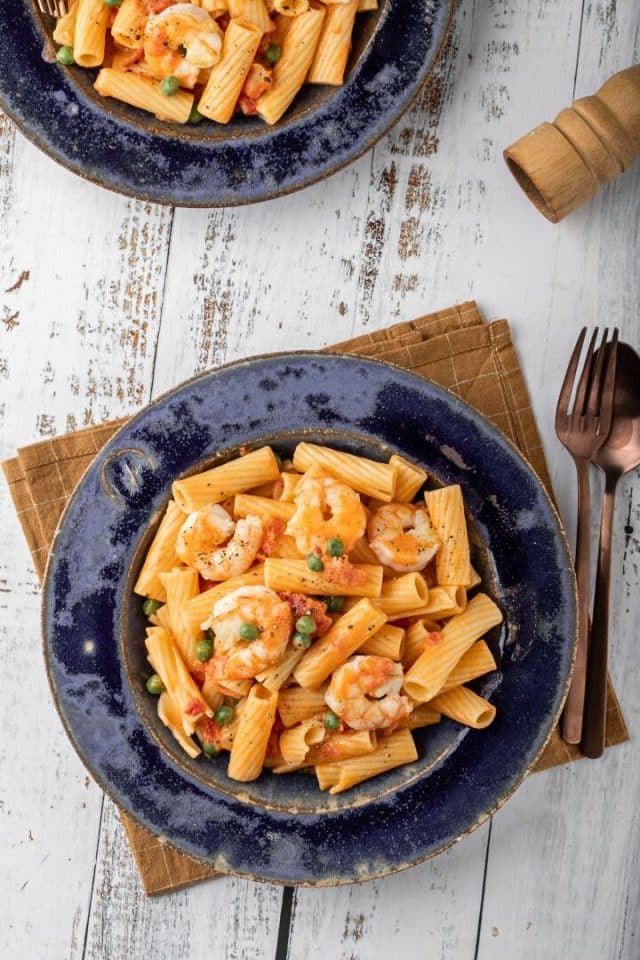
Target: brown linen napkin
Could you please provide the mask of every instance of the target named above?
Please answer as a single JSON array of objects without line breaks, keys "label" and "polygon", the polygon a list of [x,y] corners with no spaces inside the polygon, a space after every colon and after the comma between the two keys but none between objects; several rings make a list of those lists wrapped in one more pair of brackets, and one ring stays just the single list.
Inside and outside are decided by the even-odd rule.
[{"label": "brown linen napkin", "polygon": [[[326,348],[330,352],[343,352],[385,360],[443,384],[479,410],[520,448],[551,492],[549,475],[525,384],[506,319],[486,324],[474,302],[467,302],[412,321],[402,323]],[[72,490],[95,455],[125,420],[118,420],[19,449],[17,457],[2,464],[38,575],[43,576],[49,547],[59,519]],[[150,895],[173,890],[216,875],[207,865],[182,853],[135,822],[127,814],[121,815],[145,890]],[[535,769],[542,770],[581,757],[579,747],[566,745],[556,729]],[[608,684],[607,747],[627,740],[629,736],[614,692]]]}]

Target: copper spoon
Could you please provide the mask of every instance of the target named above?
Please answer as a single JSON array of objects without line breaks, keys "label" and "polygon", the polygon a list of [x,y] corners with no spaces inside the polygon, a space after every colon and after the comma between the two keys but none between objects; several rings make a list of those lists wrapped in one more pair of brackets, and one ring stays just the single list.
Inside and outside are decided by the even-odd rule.
[{"label": "copper spoon", "polygon": [[602,508],[598,565],[591,636],[588,659],[582,751],[589,758],[599,758],[604,750],[606,726],[609,599],[612,531],[614,515],[614,500],[617,483],[622,476],[640,465],[640,357],[628,344],[620,342],[617,349],[616,376],[611,430],[603,446],[590,459],[605,474],[605,489]]}]

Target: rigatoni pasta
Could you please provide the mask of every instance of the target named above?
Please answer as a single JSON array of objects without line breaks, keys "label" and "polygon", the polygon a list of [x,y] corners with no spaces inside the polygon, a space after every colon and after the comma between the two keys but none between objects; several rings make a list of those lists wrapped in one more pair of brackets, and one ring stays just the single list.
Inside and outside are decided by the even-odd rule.
[{"label": "rigatoni pasta", "polygon": [[[269,769],[279,776],[314,767],[320,788],[336,793],[418,758],[412,731],[432,726],[445,716],[479,729],[491,722],[496,710],[466,684],[496,668],[494,656],[483,636],[503,618],[495,603],[480,591],[468,601],[466,584],[439,583],[438,556],[448,542],[450,526],[460,538],[460,509],[437,511],[438,538],[434,534],[424,506],[388,499],[397,488],[404,497],[423,488],[426,472],[399,457],[385,464],[303,442],[292,452],[296,474],[267,446],[173,484],[173,495],[135,583],[149,621],[146,642],[148,660],[155,673],[146,680],[149,693],[158,696],[158,715],[191,759],[229,753],[228,776],[245,783]],[[356,563],[355,557],[382,557],[381,563]],[[286,489],[288,499],[277,498]]]},{"label": "rigatoni pasta", "polygon": [[194,0],[193,4],[170,0],[75,0],[53,29],[53,40],[60,45],[57,56],[60,65],[100,69],[94,87],[99,93],[151,113],[164,123],[197,124],[206,119],[226,125],[236,113],[260,117],[271,125],[281,118],[305,82],[337,85],[343,82],[357,13],[361,8],[357,0],[347,0],[327,6],[314,0]]}]

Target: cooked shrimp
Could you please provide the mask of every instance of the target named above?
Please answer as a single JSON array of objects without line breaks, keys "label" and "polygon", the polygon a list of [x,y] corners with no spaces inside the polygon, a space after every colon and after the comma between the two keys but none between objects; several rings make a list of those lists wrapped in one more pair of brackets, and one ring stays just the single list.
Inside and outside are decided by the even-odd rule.
[{"label": "cooked shrimp", "polygon": [[153,75],[159,80],[173,75],[185,87],[192,88],[198,80],[200,70],[210,68],[216,64],[220,58],[224,32],[206,11],[190,3],[176,3],[147,20],[144,38],[144,49],[145,59]]},{"label": "cooked shrimp", "polygon": [[281,660],[293,629],[293,618],[290,605],[281,599],[275,591],[262,586],[240,588],[220,600],[214,605],[212,618],[208,623],[215,633],[216,668],[219,677],[231,680],[250,679]]},{"label": "cooked shrimp", "polygon": [[325,696],[326,702],[333,712],[351,728],[357,730],[383,729],[395,726],[412,711],[413,705],[407,697],[400,695],[403,678],[403,666],[385,657],[375,656],[354,656],[334,672]]},{"label": "cooked shrimp", "polygon": [[314,551],[325,552],[328,540],[336,538],[342,542],[345,553],[349,552],[364,532],[366,525],[366,512],[358,494],[343,482],[317,472],[308,472],[298,484],[295,495],[296,511],[287,526],[287,533],[294,536],[298,550],[303,553]]},{"label": "cooked shrimp", "polygon": [[431,525],[427,511],[412,504],[398,503],[389,503],[379,508],[370,519],[367,528],[369,539],[369,545],[381,563],[395,571],[403,573],[420,571],[425,568],[440,547],[440,542]]},{"label": "cooked shrimp", "polygon": [[191,514],[183,525],[178,535],[176,546],[177,557],[184,563],[196,570],[204,578],[211,581],[224,581],[247,571],[256,558],[262,538],[262,520],[258,517],[249,515],[235,522],[220,504],[210,504]]}]

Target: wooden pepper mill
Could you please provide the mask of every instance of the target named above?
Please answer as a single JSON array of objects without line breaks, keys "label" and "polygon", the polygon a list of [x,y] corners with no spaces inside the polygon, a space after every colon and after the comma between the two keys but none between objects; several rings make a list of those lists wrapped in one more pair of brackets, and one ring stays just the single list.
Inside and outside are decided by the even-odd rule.
[{"label": "wooden pepper mill", "polygon": [[575,100],[570,108],[563,109],[552,123],[544,122],[503,151],[506,162],[517,181],[541,213],[555,224],[595,194],[599,187],[630,167],[640,152],[640,63],[615,74],[594,95]]}]

